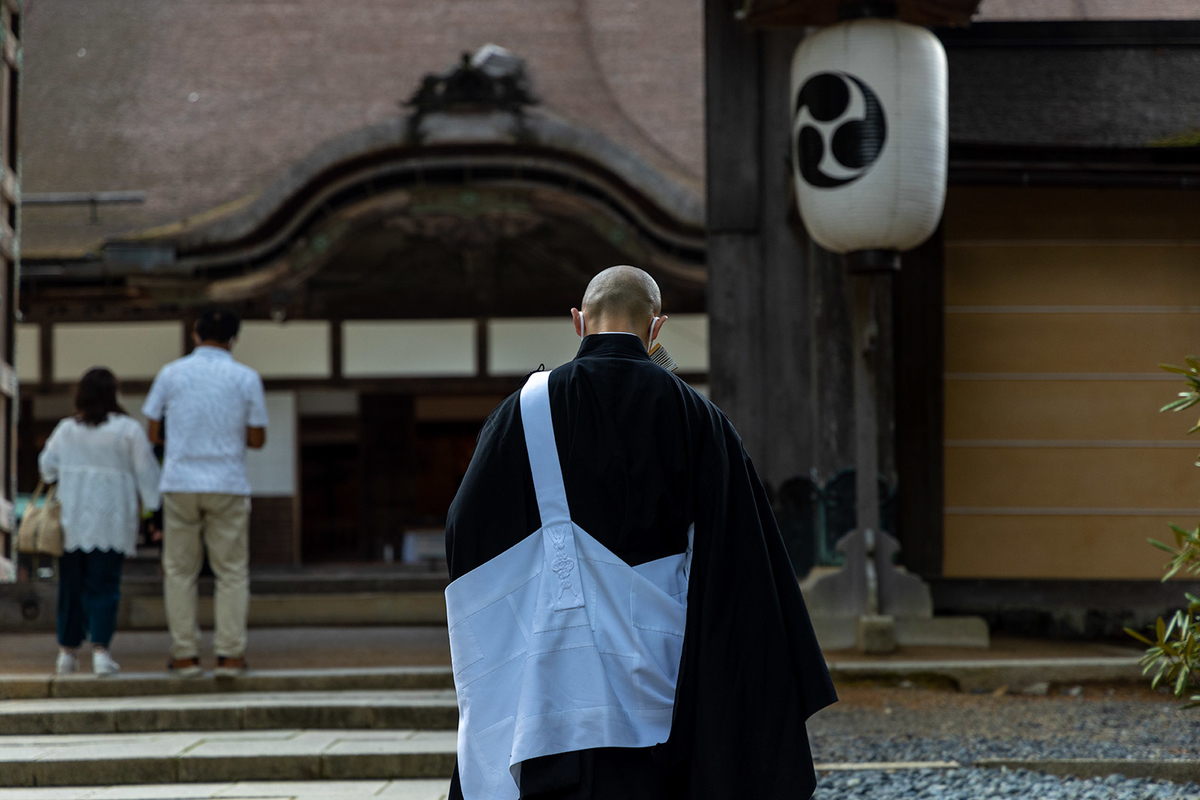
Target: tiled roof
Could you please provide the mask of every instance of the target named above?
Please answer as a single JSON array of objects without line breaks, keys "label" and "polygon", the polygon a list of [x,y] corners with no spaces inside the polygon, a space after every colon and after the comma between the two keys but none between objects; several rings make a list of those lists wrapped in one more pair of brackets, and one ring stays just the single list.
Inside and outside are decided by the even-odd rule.
[{"label": "tiled roof", "polygon": [[1071,20],[1169,20],[1200,19],[1200,4],[1193,0],[983,0],[974,19],[978,21]]},{"label": "tiled roof", "polygon": [[399,115],[398,102],[410,94],[424,74],[448,69],[462,53],[492,41],[525,58],[536,90],[547,108],[632,150],[656,168],[700,194],[703,166],[702,0],[456,0],[432,3],[415,0],[276,0],[270,3],[245,0],[36,0],[26,14],[22,143],[24,192],[142,190],[148,195],[144,206],[101,206],[98,224],[89,224],[85,207],[26,207],[22,248],[27,255],[67,253],[92,247],[106,236],[176,222],[256,193],[325,140]]}]

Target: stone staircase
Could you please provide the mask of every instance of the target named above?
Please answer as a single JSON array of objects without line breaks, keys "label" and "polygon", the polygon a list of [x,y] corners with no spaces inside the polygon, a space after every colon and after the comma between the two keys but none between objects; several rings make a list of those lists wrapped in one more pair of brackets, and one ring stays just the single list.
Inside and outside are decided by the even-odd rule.
[{"label": "stone staircase", "polygon": [[[112,678],[23,676],[0,678],[0,797],[11,787],[96,787],[185,783],[221,784],[252,781],[414,781],[437,778],[443,788],[453,769],[458,710],[448,667],[383,669],[264,671],[231,678],[175,678],[162,674],[131,674]],[[440,795],[438,782],[417,784]]]},{"label": "stone staircase", "polygon": [[[251,571],[251,599],[248,622],[252,628],[332,625],[351,626],[374,625],[445,625],[446,612],[443,592],[449,580],[443,569],[398,565],[386,568],[366,566],[346,569],[311,567],[285,568],[254,567]],[[0,585],[0,632],[25,633],[54,631],[57,584],[51,579]],[[163,630],[166,624],[161,577],[157,574],[157,565],[144,564],[127,570],[122,581],[122,597],[117,620],[118,631]],[[204,629],[211,628],[213,581],[209,576],[199,580],[199,620]]]}]

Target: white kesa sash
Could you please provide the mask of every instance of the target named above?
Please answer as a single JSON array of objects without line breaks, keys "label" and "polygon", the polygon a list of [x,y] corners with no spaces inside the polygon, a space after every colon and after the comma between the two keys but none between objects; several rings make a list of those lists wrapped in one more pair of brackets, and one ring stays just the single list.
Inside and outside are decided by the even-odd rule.
[{"label": "white kesa sash", "polygon": [[602,747],[648,747],[667,740],[669,734],[684,633],[692,532],[687,552],[631,568],[571,520],[553,432],[547,385],[549,372],[532,375],[521,393],[521,412],[542,527],[516,545],[453,582],[446,590],[452,660],[460,713],[457,750],[459,775],[465,800],[518,800],[521,761],[541,756]]}]

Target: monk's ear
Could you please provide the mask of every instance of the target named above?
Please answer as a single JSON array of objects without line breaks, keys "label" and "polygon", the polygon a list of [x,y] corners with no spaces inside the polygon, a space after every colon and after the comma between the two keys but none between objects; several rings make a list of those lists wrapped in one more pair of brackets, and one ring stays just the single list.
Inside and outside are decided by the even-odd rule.
[{"label": "monk's ear", "polygon": [[573,318],[574,328],[577,335],[582,338],[583,334],[583,314],[578,308],[572,308],[571,313]]},{"label": "monk's ear", "polygon": [[668,319],[669,317],[664,314],[659,317],[653,330],[652,340],[658,337],[662,328]]}]

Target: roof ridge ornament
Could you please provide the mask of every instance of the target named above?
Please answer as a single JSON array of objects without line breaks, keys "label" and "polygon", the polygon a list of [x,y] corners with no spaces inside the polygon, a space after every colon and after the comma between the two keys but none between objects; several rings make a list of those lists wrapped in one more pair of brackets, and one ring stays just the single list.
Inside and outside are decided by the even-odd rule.
[{"label": "roof ridge ornament", "polygon": [[473,54],[464,52],[458,64],[447,72],[427,74],[416,91],[402,105],[413,110],[416,118],[431,112],[485,110],[500,110],[519,115],[523,113],[525,107],[538,104],[539,100],[532,91],[524,59],[495,44],[486,44]]}]

